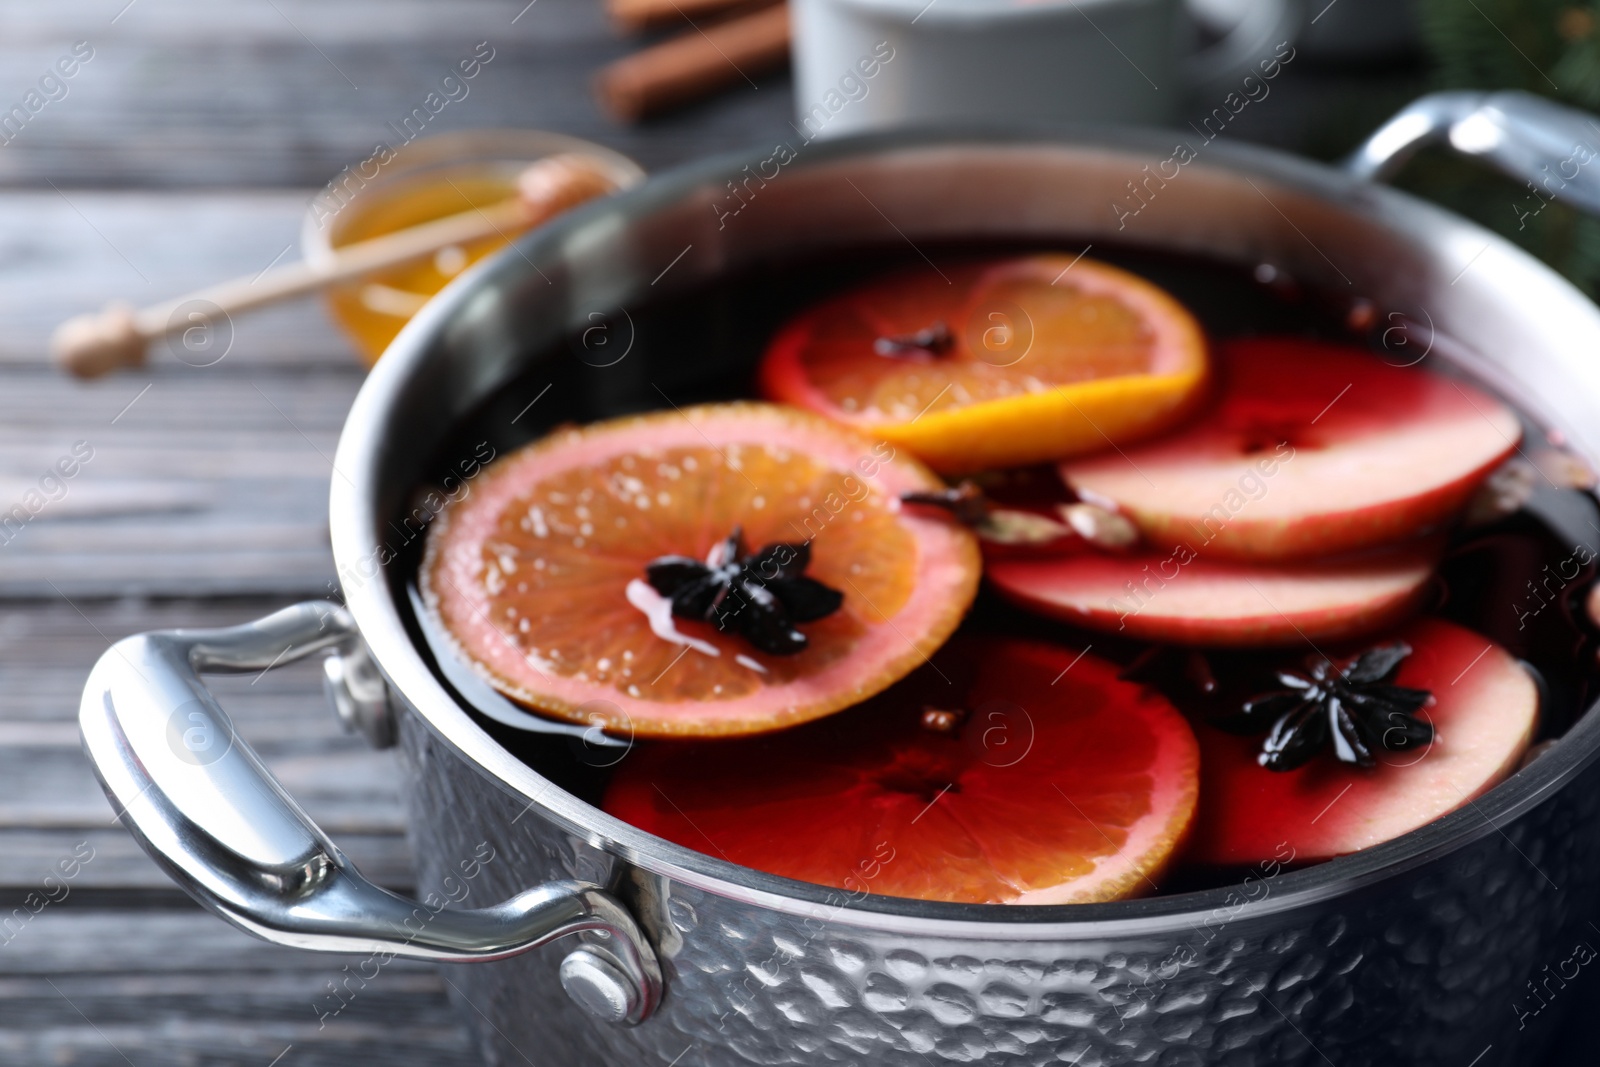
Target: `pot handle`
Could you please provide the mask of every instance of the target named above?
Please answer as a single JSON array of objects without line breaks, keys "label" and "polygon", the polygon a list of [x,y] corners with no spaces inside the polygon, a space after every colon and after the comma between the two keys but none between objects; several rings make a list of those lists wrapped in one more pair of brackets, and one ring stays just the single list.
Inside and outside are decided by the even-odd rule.
[{"label": "pot handle", "polygon": [[1476,92],[1456,91],[1424,95],[1393,116],[1345,160],[1345,169],[1359,178],[1381,181],[1393,175],[1424,144],[1447,143],[1458,153],[1482,160],[1513,179],[1525,182],[1543,199],[1560,199],[1581,210],[1600,214],[1600,119],[1584,112],[1523,91]]},{"label": "pot handle", "polygon": [[364,878],[286,793],[240,736],[199,676],[200,672],[255,672],[331,649],[345,671],[364,668],[377,676],[349,612],[331,601],[304,602],[245,625],[218,629],[151,632],[122,639],[101,656],[86,684],[79,715],[84,746],[106,793],[129,831],[166,872],[193,897],[231,923],[267,941],[310,950],[371,953],[434,961],[478,961],[505,958],[581,930],[593,933],[563,961],[560,977],[569,994],[594,1015],[632,1025],[647,1017],[659,1001],[662,980],[655,953],[624,906],[597,885],[579,881],[552,881],[488,908],[441,911],[382,889]]}]

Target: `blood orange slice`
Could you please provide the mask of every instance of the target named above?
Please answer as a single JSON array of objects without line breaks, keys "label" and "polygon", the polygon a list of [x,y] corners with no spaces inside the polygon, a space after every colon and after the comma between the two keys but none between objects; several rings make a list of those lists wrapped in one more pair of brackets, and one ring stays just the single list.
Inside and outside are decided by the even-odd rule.
[{"label": "blood orange slice", "polygon": [[1335,554],[1402,540],[1446,521],[1462,508],[1478,484],[1516,448],[1522,432],[1516,415],[1499,401],[1468,384],[1418,369],[1390,366],[1372,354],[1349,346],[1291,338],[1230,341],[1219,352],[1217,403],[1180,431],[1118,454],[1064,463],[1062,477],[1083,495],[1115,501],[1159,545],[1187,544],[1211,557],[1271,560]]},{"label": "blood orange slice", "polygon": [[[951,634],[975,595],[980,559],[972,534],[950,522],[901,511],[897,497],[941,485],[919,462],[808,413],[761,404],[726,404],[639,416],[556,433],[496,462],[432,526],[421,574],[423,600],[477,671],[504,694],[551,715],[643,736],[737,734],[775,729],[836,711],[871,696],[921,664]],[[839,610],[803,625],[803,650],[791,655],[765,652],[730,628],[672,617],[673,603],[650,586],[646,569],[666,556],[679,571],[718,558],[737,529],[752,548],[784,544],[812,578],[842,595]]]},{"label": "blood orange slice", "polygon": [[1150,891],[1190,823],[1198,792],[1196,743],[1187,721],[1159,694],[1118,678],[1115,666],[1089,654],[1039,642],[957,637],[924,668],[858,709],[783,733],[748,739],[642,746],[620,764],[602,802],[609,813],[668,840],[762,871],[860,893],[961,902],[1052,904],[1109,900]]},{"label": "blood orange slice", "polygon": [[1434,701],[1417,714],[1434,729],[1433,743],[1410,750],[1376,752],[1375,766],[1364,769],[1321,755],[1291,771],[1272,771],[1258,764],[1262,737],[1240,737],[1204,725],[1198,729],[1202,750],[1203,782],[1200,818],[1187,854],[1192,860],[1219,865],[1249,864],[1268,860],[1314,862],[1370,847],[1417,828],[1473,800],[1516,769],[1533,736],[1538,720],[1538,691],[1533,679],[1503,647],[1465,628],[1437,619],[1420,619],[1396,635],[1413,649],[1394,678],[1395,685],[1431,691]]},{"label": "blood orange slice", "polygon": [[1099,450],[1167,428],[1187,410],[1204,382],[1207,350],[1199,323],[1169,294],[1133,274],[1096,261],[1061,255],[1037,255],[948,268],[942,275],[926,268],[897,274],[825,301],[793,318],[773,340],[760,374],[765,395],[811,409],[905,447],[942,472],[961,472],[1031,463]]}]

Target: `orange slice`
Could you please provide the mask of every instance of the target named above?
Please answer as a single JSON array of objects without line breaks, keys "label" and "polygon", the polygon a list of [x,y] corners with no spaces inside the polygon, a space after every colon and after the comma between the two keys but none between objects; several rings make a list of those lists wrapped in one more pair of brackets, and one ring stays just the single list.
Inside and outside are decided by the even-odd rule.
[{"label": "orange slice", "polygon": [[1152,689],[1119,679],[1116,666],[1090,654],[1041,642],[957,637],[924,668],[859,709],[780,734],[743,740],[642,746],[620,763],[602,801],[606,811],[660,837],[765,872],[859,893],[972,903],[1057,904],[1108,900],[1150,892],[1188,829],[1198,800],[1199,751],[1188,721]]},{"label": "orange slice", "polygon": [[[898,495],[942,484],[917,461],[811,414],[763,404],[741,403],[698,407],[616,420],[556,433],[496,462],[431,527],[420,579],[423,600],[469,664],[505,695],[548,714],[637,736],[745,734],[784,727],[836,711],[878,692],[927,660],[955,628],[975,595],[980,564],[974,537],[955,523],[900,511]],[[775,543],[810,544],[808,575],[843,594],[840,610],[802,626],[808,645],[795,655],[767,654],[711,623],[671,618],[671,604],[645,581],[647,564],[666,555],[706,559],[738,527],[753,550]]]},{"label": "orange slice", "polygon": [[1038,462],[1093,452],[1168,428],[1185,414],[1206,380],[1206,344],[1200,326],[1185,308],[1163,290],[1129,272],[1088,259],[1047,254],[964,265],[938,273],[924,268],[896,274],[824,301],[788,322],[771,343],[760,376],[765,395],[811,409],[907,448],[941,472],[955,473]]}]

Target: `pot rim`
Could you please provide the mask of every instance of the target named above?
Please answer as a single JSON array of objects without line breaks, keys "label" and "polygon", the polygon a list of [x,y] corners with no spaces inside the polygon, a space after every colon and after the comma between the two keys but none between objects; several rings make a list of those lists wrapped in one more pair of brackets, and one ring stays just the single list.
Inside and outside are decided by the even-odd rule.
[{"label": "pot rim", "polygon": [[[456,702],[426,665],[405,628],[390,585],[381,572],[345,591],[348,606],[384,675],[439,739],[502,789],[577,837],[643,870],[701,890],[781,912],[889,932],[973,939],[1077,940],[1164,935],[1199,928],[1198,922],[1220,912],[1235,920],[1266,916],[1346,894],[1397,877],[1498,832],[1515,849],[1502,827],[1554,795],[1600,755],[1600,716],[1588,709],[1553,748],[1476,800],[1403,836],[1360,852],[1264,878],[1272,887],[1259,899],[1239,901],[1238,885],[1114,902],[1064,905],[962,904],[856,894],[758,872],[659,838],[623,822],[556,786],[501,746]],[[579,208],[466,270],[407,324],[369,375],[353,404],[339,441],[330,493],[330,534],[338,573],[376,554],[377,463],[385,441],[378,431],[416,366],[491,273],[527,269],[586,225],[623,213],[642,216],[733,175],[772,154],[764,149],[726,153],[671,169],[614,197]],[[1362,181],[1328,166],[1263,147],[1212,142],[1195,166],[1270,179],[1294,191],[1377,215],[1385,226],[1417,239],[1441,228],[1489,247],[1573,311],[1588,316],[1600,334],[1600,310],[1561,276],[1495,234],[1408,194]],[[1040,147],[1165,156],[1172,138],[1168,131],[1082,127],[1053,131],[944,128],[858,134],[807,145],[792,166],[807,167],[888,151]]]}]

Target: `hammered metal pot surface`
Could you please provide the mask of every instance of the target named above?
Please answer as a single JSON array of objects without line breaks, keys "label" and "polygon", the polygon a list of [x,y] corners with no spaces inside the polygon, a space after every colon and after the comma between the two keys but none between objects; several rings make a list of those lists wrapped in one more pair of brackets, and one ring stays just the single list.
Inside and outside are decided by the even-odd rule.
[{"label": "hammered metal pot surface", "polygon": [[820,919],[801,919],[652,876],[551,825],[468,766],[412,714],[401,721],[405,787],[422,891],[441,891],[458,864],[487,841],[496,854],[478,878],[487,901],[552,878],[577,877],[606,884],[628,902],[661,955],[669,993],[653,1018],[631,1030],[598,1022],[565,999],[557,975],[560,952],[541,952],[448,972],[491,1065],[678,1064],[682,1067],[783,1067],[952,1064],[1200,1067],[1294,1067],[1313,1064],[1485,1067],[1536,1062],[1550,1032],[1524,1028],[1515,1007],[1528,1002],[1527,980],[1593,933],[1585,924],[1600,886],[1600,854],[1555,843],[1589,837],[1600,809],[1600,767],[1592,767],[1551,801],[1445,860],[1331,900],[1259,919],[1244,915],[1243,902],[1264,900],[1274,889],[1271,876],[1240,887],[1174,937],[1025,939],[908,937]]},{"label": "hammered metal pot surface", "polygon": [[[1212,145],[1124,229],[1108,206],[1172,149],[1159,137],[1127,134],[1070,143],[877,137],[808,148],[730,221],[725,187],[764,157],[712,161],[571,216],[460,279],[407,327],[367,381],[340,444],[332,502],[333,541],[351,612],[399,699],[407,794],[422,890],[446,890],[457,864],[485,843],[495,851],[471,887],[473,907],[564,876],[598,880],[626,901],[662,957],[665,1001],[635,1029],[593,1021],[563,996],[552,949],[449,973],[492,1063],[558,1065],[998,1064],[1434,1064],[1461,1067],[1530,1062],[1549,1035],[1518,1016],[1529,979],[1568,954],[1596,899],[1600,854],[1581,846],[1600,813],[1600,726],[1586,718],[1548,755],[1468,807],[1398,841],[1303,871],[1268,871],[1231,889],[1076,908],[1005,908],[857,898],[750,872],[645,835],[555,787],[496,743],[429,670],[402,618],[403,576],[362,573],[449,425],[541,357],[557,390],[535,417],[551,421],[660,406],[659,394],[738,366],[712,343],[687,345],[671,359],[627,360],[602,371],[548,355],[596,312],[680,293],[761,260],[865,241],[1025,237],[1114,242],[1280,266],[1311,286],[1372,297],[1378,312],[1437,327],[1440,352],[1553,427],[1593,463],[1600,452],[1600,311],[1553,274],[1492,235],[1411,199],[1278,154]],[[1470,338],[1473,348],[1447,352],[1447,337]]]}]

